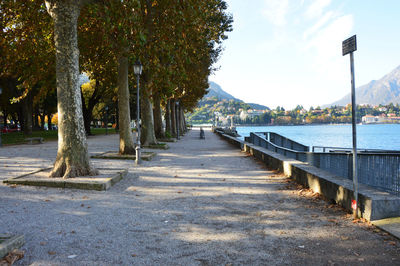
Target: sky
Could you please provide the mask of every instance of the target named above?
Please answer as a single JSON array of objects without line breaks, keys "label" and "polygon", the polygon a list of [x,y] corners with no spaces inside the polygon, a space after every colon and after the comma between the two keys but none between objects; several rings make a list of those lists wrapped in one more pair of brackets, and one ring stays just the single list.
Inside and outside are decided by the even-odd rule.
[{"label": "sky", "polygon": [[225,91],[246,102],[262,104],[272,108],[280,106],[290,110],[300,104],[306,108],[326,105],[338,100],[350,92],[351,88],[350,77],[350,56],[342,56],[342,41],[357,34],[357,49],[354,53],[355,83],[357,88],[373,80],[378,80],[400,65],[400,0],[245,0],[226,0],[234,20],[232,32],[228,33],[228,39],[223,43],[224,51],[216,66],[220,69],[212,74],[209,79],[219,84]]}]

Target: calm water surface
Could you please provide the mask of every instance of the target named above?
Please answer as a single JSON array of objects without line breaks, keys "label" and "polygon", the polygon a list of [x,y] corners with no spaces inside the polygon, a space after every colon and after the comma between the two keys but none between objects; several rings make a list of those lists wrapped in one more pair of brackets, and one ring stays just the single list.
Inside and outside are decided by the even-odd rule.
[{"label": "calm water surface", "polygon": [[[237,127],[237,131],[242,137],[250,135],[250,132],[275,132],[298,142],[310,146],[320,146],[343,147],[352,147],[352,131],[350,123],[349,125],[318,125],[296,126],[271,126],[249,127]],[[358,148],[373,149],[400,150],[400,124],[376,124],[374,125],[357,125],[357,144]]]}]

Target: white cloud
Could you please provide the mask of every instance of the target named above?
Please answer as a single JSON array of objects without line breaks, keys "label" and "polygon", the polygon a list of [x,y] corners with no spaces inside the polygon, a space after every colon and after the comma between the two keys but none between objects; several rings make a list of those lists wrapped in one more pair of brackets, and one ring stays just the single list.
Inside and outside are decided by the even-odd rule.
[{"label": "white cloud", "polygon": [[306,18],[311,19],[317,18],[318,17],[323,14],[325,8],[329,6],[331,2],[331,0],[314,0],[310,6],[308,8],[305,13]]},{"label": "white cloud", "polygon": [[285,26],[287,22],[286,17],[287,14],[289,9],[289,1],[287,0],[264,0],[265,6],[263,13],[269,21],[273,24],[277,26]]},{"label": "white cloud", "polygon": [[309,36],[313,35],[315,33],[323,27],[333,18],[334,12],[330,11],[325,14],[324,14],[322,18],[321,18],[311,27],[306,30],[303,35],[303,39],[307,40]]},{"label": "white cloud", "polygon": [[326,27],[315,33],[314,37],[308,43],[307,48],[312,50],[313,48],[316,52],[315,54],[317,59],[322,62],[341,55],[341,44],[344,39],[349,35],[353,27],[353,15],[345,15],[335,19],[335,20],[328,25]]}]

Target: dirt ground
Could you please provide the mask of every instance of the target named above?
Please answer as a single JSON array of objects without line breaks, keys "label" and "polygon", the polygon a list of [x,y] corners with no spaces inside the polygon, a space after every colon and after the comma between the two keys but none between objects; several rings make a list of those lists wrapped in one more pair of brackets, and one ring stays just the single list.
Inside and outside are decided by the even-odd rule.
[{"label": "dirt ground", "polygon": [[[87,191],[0,185],[0,233],[25,234],[26,243],[23,248],[26,257],[18,261],[17,265],[278,265],[400,265],[400,244],[398,240],[363,221],[353,221],[352,216],[340,208],[325,201],[311,191],[302,188],[283,176],[267,169],[259,162],[207,131],[205,140],[199,140],[199,130],[193,129],[177,143],[171,143],[169,150],[157,151],[158,155],[151,161],[136,167],[132,161],[93,159],[94,165],[98,167],[128,168],[131,174],[106,192]],[[13,146],[0,148],[0,179],[18,175],[22,172],[50,165],[55,156],[57,143],[48,143],[43,146],[18,146],[18,153]],[[92,154],[118,149],[118,136],[93,137],[89,142],[89,149]]]}]

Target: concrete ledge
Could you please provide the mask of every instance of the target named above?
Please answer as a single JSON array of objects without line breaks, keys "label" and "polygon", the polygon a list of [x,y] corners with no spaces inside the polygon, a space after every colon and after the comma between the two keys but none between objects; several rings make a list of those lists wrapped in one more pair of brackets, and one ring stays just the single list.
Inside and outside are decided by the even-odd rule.
[{"label": "concrete ledge", "polygon": [[219,136],[227,141],[238,148],[242,149],[243,151],[244,145],[244,141],[235,137],[225,134],[224,133],[224,132],[217,130],[215,130],[215,133],[219,135]]},{"label": "concrete ledge", "polygon": [[10,252],[15,249],[19,249],[20,248],[25,244],[25,240],[23,235],[12,236],[10,235],[0,235],[0,259],[7,255]]},{"label": "concrete ledge", "polygon": [[[134,155],[127,154],[129,155],[121,155],[117,152],[111,151],[96,155],[92,155],[91,158],[98,159],[108,159],[127,160],[136,160],[136,155],[132,154]],[[155,157],[156,153],[154,152],[149,152],[141,151],[141,159],[145,161],[149,161],[153,159]]]},{"label": "concrete ledge", "polygon": [[379,220],[371,221],[372,224],[385,231],[396,237],[396,238],[400,239],[400,217],[396,217],[394,218],[390,218]]},{"label": "concrete ledge", "polygon": [[173,143],[177,142],[177,139],[175,138],[165,138],[163,139],[158,139],[159,141],[164,142],[169,142]]},{"label": "concrete ledge", "polygon": [[[242,150],[252,155],[265,163],[268,168],[281,172],[305,186],[310,188],[314,191],[319,193],[328,199],[335,201],[338,204],[351,211],[351,201],[353,197],[353,185],[351,180],[335,176],[327,172],[303,162],[291,159],[279,154],[258,146],[237,139],[224,134],[220,134],[225,140],[238,146],[243,145]],[[400,216],[400,197],[373,188],[359,183],[359,211],[358,215],[368,220],[377,220],[392,217],[396,217]]]},{"label": "concrete ledge", "polygon": [[157,143],[159,144],[155,144],[146,146],[142,146],[142,148],[152,149],[156,149],[167,150],[169,149],[169,147],[167,143]]},{"label": "concrete ledge", "polygon": [[122,179],[127,176],[128,170],[126,169],[121,170],[111,169],[98,169],[101,174],[97,176],[79,177],[67,179],[59,178],[49,178],[48,176],[51,168],[47,168],[14,178],[8,179],[3,181],[3,183],[20,185],[37,186],[60,188],[70,188],[88,190],[95,190],[100,191],[107,190]]}]

